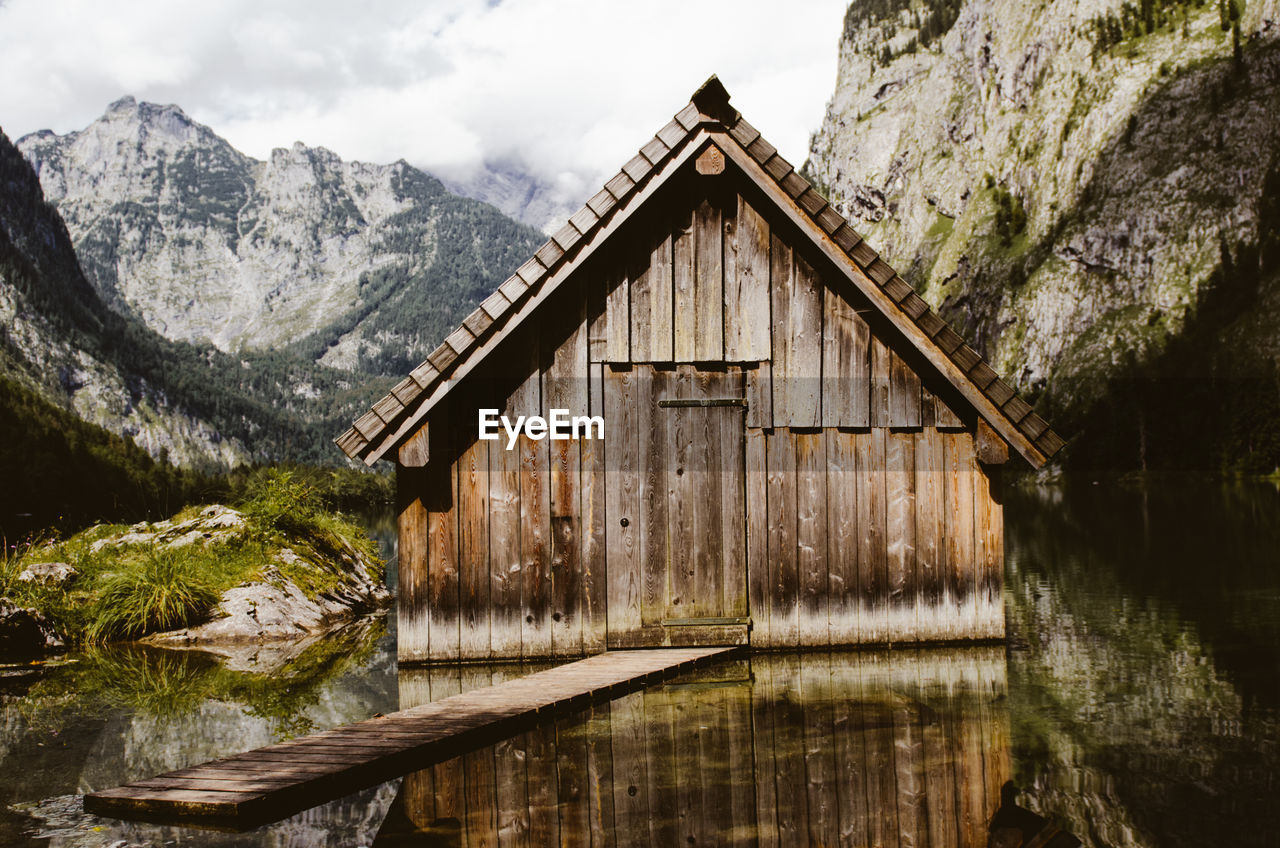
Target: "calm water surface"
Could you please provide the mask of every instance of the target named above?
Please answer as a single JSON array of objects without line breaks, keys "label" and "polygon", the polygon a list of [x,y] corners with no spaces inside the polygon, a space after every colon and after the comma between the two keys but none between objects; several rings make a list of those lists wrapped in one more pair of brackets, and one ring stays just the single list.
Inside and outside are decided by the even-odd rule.
[{"label": "calm water surface", "polygon": [[[250,833],[232,834],[96,819],[79,808],[83,793],[528,673],[529,665],[396,670],[393,621],[372,618],[338,636],[287,652],[258,651],[224,657],[125,648],[77,655],[57,667],[8,669],[0,678],[0,845],[95,846],[234,846],[542,844],[776,844],[986,845],[986,823],[1005,779],[1018,783],[1023,806],[1057,819],[1089,845],[1273,845],[1280,820],[1280,489],[1262,483],[1209,483],[1172,479],[1131,486],[1089,483],[1011,490],[1006,499],[1008,648],[760,655],[684,677]],[[388,545],[394,527],[383,517],[372,526]]]}]

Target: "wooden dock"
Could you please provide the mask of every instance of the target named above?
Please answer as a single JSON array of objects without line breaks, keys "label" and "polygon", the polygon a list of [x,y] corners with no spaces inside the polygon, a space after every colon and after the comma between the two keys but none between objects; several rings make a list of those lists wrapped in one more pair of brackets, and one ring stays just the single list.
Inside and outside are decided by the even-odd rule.
[{"label": "wooden dock", "polygon": [[483,689],[475,690],[416,707],[87,795],[83,803],[86,812],[119,818],[193,824],[240,830],[261,825],[487,745],[553,716],[612,699],[674,675],[726,657],[734,647],[656,649],[609,652]]}]

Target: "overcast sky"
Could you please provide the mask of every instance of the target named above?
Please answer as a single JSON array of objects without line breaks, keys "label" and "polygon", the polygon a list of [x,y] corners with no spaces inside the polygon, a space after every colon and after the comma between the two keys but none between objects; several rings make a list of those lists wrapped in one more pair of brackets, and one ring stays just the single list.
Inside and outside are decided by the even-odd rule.
[{"label": "overcast sky", "polygon": [[365,4],[327,0],[215,0],[206,3],[164,0],[0,0],[0,126],[13,138],[45,127],[60,132],[83,128],[120,96],[176,105],[257,159],[296,141],[332,149],[344,158],[384,163],[402,158],[429,170],[451,171],[518,154],[541,178],[590,193],[601,176],[614,171],[681,106],[708,75],[718,73],[739,109],[796,165],[805,159],[808,134],[818,126],[833,88],[844,0],[653,0],[625,4],[603,0],[389,0]]}]

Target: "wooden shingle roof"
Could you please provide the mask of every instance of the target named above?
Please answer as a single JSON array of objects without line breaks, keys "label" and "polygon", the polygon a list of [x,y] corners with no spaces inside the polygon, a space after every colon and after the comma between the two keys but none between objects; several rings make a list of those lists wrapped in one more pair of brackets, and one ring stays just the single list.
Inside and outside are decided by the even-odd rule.
[{"label": "wooden shingle roof", "polygon": [[493,347],[489,342],[526,318],[598,241],[603,240],[675,170],[710,138],[749,177],[755,180],[850,279],[962,393],[988,423],[1034,467],[1040,467],[1064,446],[1064,440],[895,272],[806,179],[729,104],[729,94],[714,75],[696,92],[688,103],[524,264],[456,328],[424,361],[335,441],[348,457],[372,464],[411,434],[430,408]]}]

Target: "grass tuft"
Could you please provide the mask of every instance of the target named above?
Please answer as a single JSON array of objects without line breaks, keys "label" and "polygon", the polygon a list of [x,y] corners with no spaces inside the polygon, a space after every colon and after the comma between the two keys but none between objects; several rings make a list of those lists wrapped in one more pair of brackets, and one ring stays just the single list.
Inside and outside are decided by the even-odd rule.
[{"label": "grass tuft", "polygon": [[100,643],[110,640],[137,638],[150,632],[176,629],[193,623],[207,616],[220,597],[218,591],[171,551],[150,551],[137,569],[108,576],[102,582],[92,623],[86,635],[89,642]]}]

